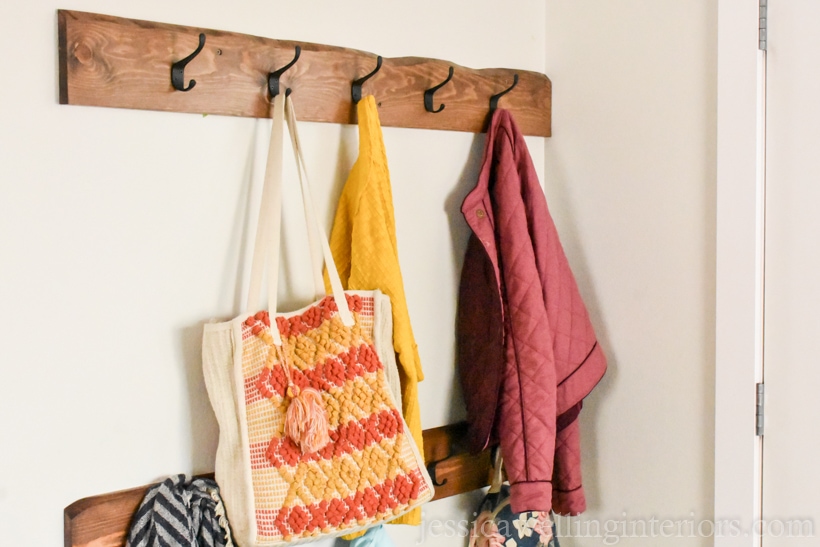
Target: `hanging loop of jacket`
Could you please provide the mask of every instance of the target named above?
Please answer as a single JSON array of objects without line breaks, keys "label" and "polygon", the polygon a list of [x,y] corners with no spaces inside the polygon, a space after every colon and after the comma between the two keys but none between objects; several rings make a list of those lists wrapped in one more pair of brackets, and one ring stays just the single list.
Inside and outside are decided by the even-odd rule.
[{"label": "hanging loop of jacket", "polygon": [[583,400],[605,373],[606,362],[562,247],[522,134],[508,111],[496,109],[490,124],[477,185],[463,201],[462,212],[471,230],[461,278],[457,330],[459,373],[467,407],[471,447],[475,452],[500,442],[511,487],[511,502],[513,512],[554,510],[563,514],[578,514],[586,508],[580,474],[580,437],[577,419]]}]

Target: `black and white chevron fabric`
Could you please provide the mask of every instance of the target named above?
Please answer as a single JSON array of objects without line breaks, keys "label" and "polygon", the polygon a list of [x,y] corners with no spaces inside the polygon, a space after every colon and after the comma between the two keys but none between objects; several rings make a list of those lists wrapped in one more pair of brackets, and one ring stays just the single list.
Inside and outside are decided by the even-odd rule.
[{"label": "black and white chevron fabric", "polygon": [[183,473],[168,478],[158,485],[149,489],[133,518],[127,541],[126,547],[232,547],[230,529],[217,485],[214,481],[206,479],[196,479],[189,482]]}]

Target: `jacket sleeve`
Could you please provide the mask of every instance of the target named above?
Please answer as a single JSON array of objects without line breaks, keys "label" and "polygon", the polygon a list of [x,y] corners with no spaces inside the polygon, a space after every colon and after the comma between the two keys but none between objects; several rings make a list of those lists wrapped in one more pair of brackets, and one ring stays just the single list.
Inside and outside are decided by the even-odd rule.
[{"label": "jacket sleeve", "polygon": [[522,186],[528,184],[527,177],[536,175],[530,165],[519,165],[511,135],[502,130],[497,133],[493,194],[495,229],[499,254],[505,310],[505,370],[499,410],[498,433],[511,486],[512,512],[550,511],[552,502],[552,485],[556,427],[556,383],[553,342],[522,195]]},{"label": "jacket sleeve", "polygon": [[553,478],[552,508],[555,513],[563,515],[577,515],[586,510],[585,496],[581,480],[580,459],[580,439],[579,422],[577,418],[557,433]]},{"label": "jacket sleeve", "polygon": [[[356,290],[380,290],[390,297],[393,315],[393,346],[398,358],[402,392],[402,413],[409,430],[419,450],[423,453],[422,425],[418,397],[418,382],[422,380],[421,364],[411,325],[398,258],[388,173],[386,165],[359,161],[354,167],[342,193],[330,238],[330,246],[345,289]],[[392,523],[418,524],[422,521],[420,509],[416,509],[392,521]]]}]

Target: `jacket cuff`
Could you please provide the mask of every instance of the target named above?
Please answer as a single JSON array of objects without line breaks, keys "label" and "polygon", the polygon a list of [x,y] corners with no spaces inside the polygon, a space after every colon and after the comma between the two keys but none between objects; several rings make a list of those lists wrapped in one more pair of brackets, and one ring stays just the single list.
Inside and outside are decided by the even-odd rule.
[{"label": "jacket cuff", "polygon": [[536,482],[522,482],[511,485],[510,493],[511,509],[513,513],[519,513],[533,511],[549,512],[551,508],[553,493],[552,483],[549,481],[538,481]]},{"label": "jacket cuff", "polygon": [[557,514],[565,516],[575,516],[580,514],[586,510],[585,493],[582,485],[576,489],[568,492],[557,490],[553,490],[552,501],[553,511]]},{"label": "jacket cuff", "polygon": [[563,515],[578,515],[586,509],[585,496],[582,484],[580,454],[580,439],[579,422],[577,418],[559,431],[557,436],[553,474],[553,483],[552,508],[555,513]]}]

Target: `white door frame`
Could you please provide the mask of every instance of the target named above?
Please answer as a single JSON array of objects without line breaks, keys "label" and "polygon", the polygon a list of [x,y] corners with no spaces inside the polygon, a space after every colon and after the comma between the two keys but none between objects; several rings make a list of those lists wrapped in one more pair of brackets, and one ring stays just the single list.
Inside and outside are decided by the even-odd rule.
[{"label": "white door frame", "polygon": [[762,270],[760,257],[761,223],[756,189],[757,129],[758,0],[718,0],[718,82],[716,296],[715,515],[717,530],[721,522],[733,521],[738,523],[737,534],[731,526],[715,536],[715,547],[751,547],[759,544],[752,529],[760,513],[760,441],[754,431],[755,388],[762,344],[760,307]]}]

